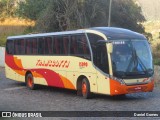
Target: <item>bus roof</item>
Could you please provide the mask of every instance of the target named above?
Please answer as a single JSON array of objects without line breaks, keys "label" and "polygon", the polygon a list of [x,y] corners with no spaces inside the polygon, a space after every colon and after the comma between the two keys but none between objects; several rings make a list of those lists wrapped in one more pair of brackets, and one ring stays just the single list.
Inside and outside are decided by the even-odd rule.
[{"label": "bus roof", "polygon": [[108,40],[124,39],[146,39],[144,35],[138,33],[133,31],[121,28],[111,27],[92,27],[94,28],[83,29],[71,31],[55,32],[47,33],[31,34],[24,35],[14,36],[10,36],[6,39],[13,39],[22,38],[37,37],[45,36],[60,35],[75,34],[82,33],[86,33],[86,30],[92,30],[100,32],[104,34],[104,36],[105,34]]},{"label": "bus roof", "polygon": [[55,35],[62,35],[73,34],[84,33],[84,30],[83,29],[81,30],[68,31],[56,32],[44,33],[32,34],[22,35],[14,36],[10,36],[6,38],[8,39],[12,39],[23,38],[36,37],[50,36]]},{"label": "bus roof", "polygon": [[146,39],[145,36],[139,33],[126,29],[122,28],[110,27],[94,27],[89,29],[94,30],[95,30],[100,32],[106,35],[107,39],[109,40],[124,39]]}]

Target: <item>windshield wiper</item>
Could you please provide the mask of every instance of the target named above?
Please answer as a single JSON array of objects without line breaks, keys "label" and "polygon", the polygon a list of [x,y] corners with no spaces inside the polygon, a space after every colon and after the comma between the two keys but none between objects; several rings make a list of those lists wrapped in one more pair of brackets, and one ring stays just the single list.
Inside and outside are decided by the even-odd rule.
[{"label": "windshield wiper", "polygon": [[116,76],[122,78],[126,77],[126,75],[124,71],[115,71],[114,74]]},{"label": "windshield wiper", "polygon": [[145,71],[140,71],[142,72],[128,72],[124,73],[127,75],[125,76],[130,76],[141,75],[145,75],[146,74]]},{"label": "windshield wiper", "polygon": [[147,75],[153,75],[154,74],[154,70],[152,69],[148,69],[145,71],[149,74]]},{"label": "windshield wiper", "polygon": [[[126,72],[129,71],[131,64],[134,63],[133,69],[132,67],[131,69],[131,73],[132,71],[135,72],[145,72],[145,70],[147,74],[147,69],[137,54],[135,48],[133,48],[132,57],[134,59],[131,59],[126,71]],[[138,70],[138,67],[141,67],[142,70]]]},{"label": "windshield wiper", "polygon": [[[134,76],[136,71],[137,75],[141,75],[144,74],[149,75],[153,75],[154,72],[153,69],[147,69],[145,65],[143,63],[139,56],[137,54],[135,48],[133,48],[133,58],[132,56],[133,59],[133,61],[131,59],[126,71],[126,72],[127,74],[125,75],[131,75],[131,73],[133,74],[134,73]],[[134,66],[132,70],[134,72],[130,72],[128,73],[127,71],[129,71],[129,68],[132,62],[134,63]],[[140,71],[138,71],[138,65],[140,67],[141,67],[142,70]],[[136,68],[137,70],[137,71],[135,70]]]}]

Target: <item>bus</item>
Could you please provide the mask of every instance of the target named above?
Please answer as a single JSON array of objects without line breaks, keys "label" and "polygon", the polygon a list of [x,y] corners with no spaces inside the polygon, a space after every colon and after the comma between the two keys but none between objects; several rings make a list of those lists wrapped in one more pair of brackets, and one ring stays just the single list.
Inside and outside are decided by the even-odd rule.
[{"label": "bus", "polygon": [[15,36],[11,36],[7,38],[6,46],[5,59],[5,68],[6,78],[26,83],[26,86],[30,89],[35,89],[37,85],[43,85],[69,89],[76,90],[78,95],[80,95],[86,98],[90,98],[93,93],[98,94],[103,94],[112,96],[119,95],[123,95],[132,93],[143,92],[152,92],[154,87],[154,81],[153,76],[154,72],[153,67],[151,49],[149,43],[144,35],[138,33],[127,29],[112,27],[92,27],[94,28],[83,29],[71,31],[44,33],[34,34]]}]

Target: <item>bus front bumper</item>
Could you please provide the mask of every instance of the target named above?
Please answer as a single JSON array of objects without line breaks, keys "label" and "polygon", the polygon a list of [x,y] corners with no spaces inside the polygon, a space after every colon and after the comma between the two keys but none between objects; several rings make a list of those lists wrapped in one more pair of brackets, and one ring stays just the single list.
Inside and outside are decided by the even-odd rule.
[{"label": "bus front bumper", "polygon": [[131,85],[127,86],[129,85],[124,85],[120,83],[119,82],[114,80],[110,80],[110,94],[111,96],[118,95],[128,94],[132,93],[143,92],[152,92],[154,87],[154,80],[153,80],[146,84],[136,85]]}]

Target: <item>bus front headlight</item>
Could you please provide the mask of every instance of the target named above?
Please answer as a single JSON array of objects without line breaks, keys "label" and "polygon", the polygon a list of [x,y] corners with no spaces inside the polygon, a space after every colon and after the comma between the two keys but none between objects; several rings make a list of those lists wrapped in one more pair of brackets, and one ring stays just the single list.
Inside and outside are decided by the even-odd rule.
[{"label": "bus front headlight", "polygon": [[125,83],[124,80],[113,76],[110,76],[110,79],[117,81],[122,85],[126,84]]}]

